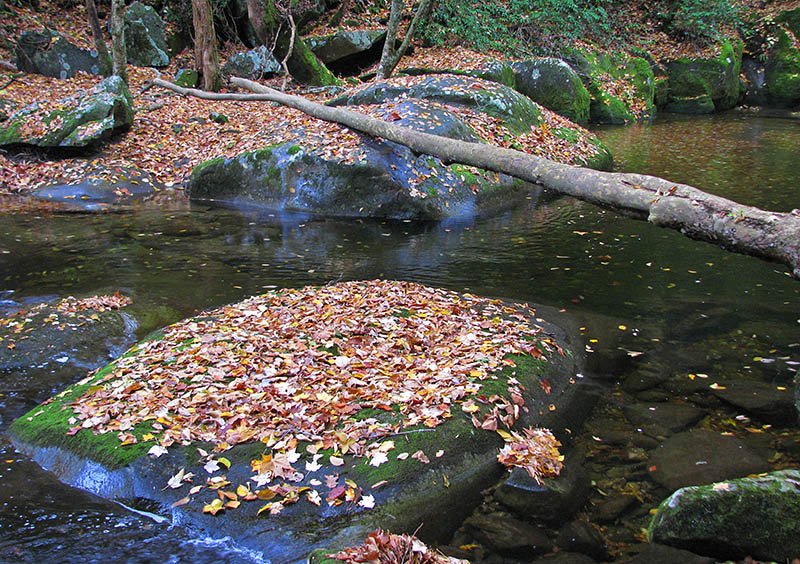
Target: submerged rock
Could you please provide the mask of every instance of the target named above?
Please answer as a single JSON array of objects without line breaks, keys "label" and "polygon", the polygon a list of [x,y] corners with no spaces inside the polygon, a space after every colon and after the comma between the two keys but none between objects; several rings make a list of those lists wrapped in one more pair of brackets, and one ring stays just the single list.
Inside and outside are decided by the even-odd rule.
[{"label": "submerged rock", "polygon": [[73,44],[56,32],[47,30],[40,31],[26,31],[21,34],[15,50],[17,68],[23,72],[34,73],[56,78],[65,79],[74,77],[79,70],[92,74],[103,74],[104,63],[97,52],[80,48]]},{"label": "submerged rock", "polygon": [[764,458],[736,438],[709,431],[697,429],[672,436],[650,454],[649,468],[651,477],[668,489],[673,491],[685,486],[705,484],[716,481],[736,478],[769,470],[769,465]]},{"label": "submerged rock", "polygon": [[798,418],[791,389],[764,382],[743,380],[737,380],[728,382],[722,381],[713,391],[714,395],[726,402],[741,409],[767,423],[783,426],[790,426],[796,423]]},{"label": "submerged rock", "polygon": [[648,529],[648,536],[652,541],[670,545],[720,559],[739,559],[749,556],[762,560],[787,562],[800,556],[800,537],[797,533],[797,524],[800,520],[800,470],[785,470],[751,478],[744,478],[706,485],[683,488],[675,492],[659,506]]},{"label": "submerged rock", "polygon": [[523,559],[552,551],[552,543],[543,530],[533,525],[519,520],[503,511],[485,514],[477,514],[472,516],[465,521],[464,526],[483,544],[500,554]]},{"label": "submerged rock", "polygon": [[125,11],[124,20],[124,33],[128,62],[136,66],[161,68],[169,65],[169,49],[167,43],[164,25],[162,19],[154,9],[135,0]]},{"label": "submerged rock", "polygon": [[[168,328],[137,345],[124,356],[19,419],[9,429],[18,447],[65,481],[110,498],[144,498],[158,503],[174,522],[193,526],[265,552],[275,564],[294,561],[317,547],[343,547],[378,527],[419,532],[425,538],[446,537],[481,500],[481,490],[496,481],[503,470],[496,457],[503,440],[493,430],[496,417],[520,416],[513,426],[544,425],[557,429],[583,415],[582,390],[572,377],[582,369],[582,345],[558,328],[532,316],[523,307],[399,282],[373,281],[279,291],[212,311]],[[546,378],[552,386],[549,394],[542,393],[539,381]],[[555,454],[546,449],[537,459],[544,463]],[[524,333],[534,341],[516,341]]]},{"label": "submerged rock", "polygon": [[618,561],[619,564],[673,564],[677,563],[686,564],[716,564],[713,558],[698,555],[689,551],[655,543],[649,543],[644,545],[641,551],[631,558],[622,561]]},{"label": "submerged rock", "polygon": [[112,76],[103,80],[94,87],[58,102],[55,109],[40,106],[37,102],[16,111],[0,126],[0,146],[21,144],[38,146],[43,148],[56,147],[82,148],[106,139],[118,131],[128,129],[133,121],[133,104],[131,96],[123,80],[117,76]]},{"label": "submerged rock", "polygon": [[[0,376],[4,381],[4,389],[12,390],[5,399],[10,412],[19,414],[44,399],[42,395],[59,388],[90,370],[100,367],[121,353],[135,341],[134,332],[138,324],[128,313],[114,309],[77,309],[75,299],[69,298],[34,305],[26,304],[0,318]],[[19,396],[13,390],[36,390],[36,394],[28,392]],[[0,424],[9,422],[0,420]]]},{"label": "submerged rock", "polygon": [[668,95],[665,109],[671,112],[697,114],[704,114],[733,108],[738,102],[740,95],[739,75],[741,71],[743,44],[739,39],[732,41],[726,41],[722,44],[720,55],[714,58],[681,58],[666,62],[665,67],[668,77]]},{"label": "submerged rock", "polygon": [[117,169],[99,167],[83,175],[80,181],[70,183],[42,185],[30,191],[32,197],[41,200],[60,203],[67,209],[78,209],[86,211],[101,211],[109,209],[114,206],[139,204],[165,187],[148,174],[135,169]]}]

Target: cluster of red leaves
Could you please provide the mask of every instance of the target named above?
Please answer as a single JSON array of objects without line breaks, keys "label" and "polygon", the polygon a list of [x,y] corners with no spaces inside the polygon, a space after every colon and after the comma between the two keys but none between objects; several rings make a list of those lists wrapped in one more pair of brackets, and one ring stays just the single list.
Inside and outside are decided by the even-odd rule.
[{"label": "cluster of red leaves", "polygon": [[499,433],[504,437],[505,445],[497,456],[498,460],[509,468],[516,467],[524,468],[533,479],[540,483],[545,478],[557,476],[562,469],[564,457],[559,452],[558,448],[561,444],[548,429],[527,428],[522,430],[522,434],[513,431]]},{"label": "cluster of red leaves", "polygon": [[330,556],[331,557],[352,564],[366,563],[371,564],[454,564],[464,562],[460,560],[448,557],[432,550],[414,536],[408,535],[396,535],[380,529],[369,534],[367,538],[363,544],[355,547],[350,547]]}]

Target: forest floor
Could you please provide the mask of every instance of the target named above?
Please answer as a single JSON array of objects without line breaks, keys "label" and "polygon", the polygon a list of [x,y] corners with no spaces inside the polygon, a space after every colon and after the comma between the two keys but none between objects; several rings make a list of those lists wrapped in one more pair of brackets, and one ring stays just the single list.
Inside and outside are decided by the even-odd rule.
[{"label": "forest floor", "polygon": [[[318,120],[296,110],[269,103],[207,101],[147,87],[148,82],[159,74],[153,69],[129,66],[130,86],[136,112],[131,130],[105,144],[89,157],[60,157],[34,150],[11,153],[0,149],[0,195],[22,194],[39,185],[73,182],[97,174],[122,174],[125,169],[134,167],[150,175],[155,186],[180,190],[194,166],[206,160],[222,156],[227,157],[284,141],[286,130],[298,129],[313,132],[304,143],[319,144],[344,155],[357,144],[356,138],[341,126]],[[49,2],[41,2],[39,10],[7,6],[11,13],[0,16],[0,60],[13,61],[13,47],[19,34],[26,30],[47,28],[58,31],[80,46],[91,48],[91,38],[83,6],[66,9]],[[15,101],[21,108],[36,101],[44,107],[53,107],[66,97],[97,84],[98,77],[81,73],[72,79],[63,80],[2,70],[0,74],[0,96]],[[623,12],[614,16],[618,32],[625,45],[644,47],[658,59],[707,53],[710,48],[677,41],[655,29],[635,3],[629,3]],[[400,66],[456,69],[474,68],[491,59],[509,58],[498,52],[478,52],[459,46],[424,48],[417,44],[412,55],[403,59]],[[524,150],[563,162],[574,162],[587,149],[578,145],[571,146],[549,133],[565,119],[545,110],[545,124],[522,141]],[[497,123],[471,115],[471,124],[491,143],[503,145]],[[171,78],[180,68],[193,68],[191,49],[187,49],[172,59],[169,67],[159,72]],[[380,28],[381,14],[348,18],[349,29]],[[320,101],[328,95],[325,90],[305,91],[290,81],[287,89]],[[752,9],[765,13],[800,1],[772,3],[764,7],[749,0]],[[246,47],[229,43],[221,46],[222,60]],[[221,125],[210,119],[211,112],[223,113],[230,121]],[[314,34],[330,32],[323,17]],[[279,87],[282,78],[264,82]]]}]

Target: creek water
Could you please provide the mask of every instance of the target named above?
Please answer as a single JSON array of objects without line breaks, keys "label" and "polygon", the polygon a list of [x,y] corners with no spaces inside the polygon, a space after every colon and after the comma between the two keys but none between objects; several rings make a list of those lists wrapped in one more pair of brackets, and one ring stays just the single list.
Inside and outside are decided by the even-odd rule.
[{"label": "creek water", "polygon": [[[597,391],[599,400],[593,420],[618,417],[618,404],[664,393],[662,387],[625,385],[658,374],[658,382],[680,380],[696,374],[716,378],[755,380],[792,388],[800,352],[800,285],[780,266],[729,252],[571,199],[541,194],[499,217],[428,224],[339,220],[204,208],[101,215],[0,215],[0,315],[27,303],[69,295],[81,296],[118,292],[133,298],[140,322],[139,335],[197,312],[276,287],[294,287],[340,280],[384,278],[401,279],[484,295],[544,304],[565,310],[581,328],[592,354],[614,359]],[[211,540],[59,483],[53,476],[19,454],[0,435],[0,562],[231,562],[268,562],[271,555],[241,551],[231,539]],[[651,123],[598,131],[613,151],[619,169],[659,175],[762,208],[785,211],[800,206],[797,179],[800,150],[800,126],[794,121],[723,115],[699,118],[667,118]],[[592,436],[598,432],[590,425],[574,431],[598,490],[624,486],[643,499],[639,512],[606,532],[610,544],[634,542],[660,492],[644,476],[631,474],[618,452],[593,449]],[[0,431],[31,407],[83,376],[71,371],[45,370],[27,379],[4,373],[0,382]],[[694,389],[692,398],[707,411],[701,425],[738,433],[733,417],[741,413]],[[768,441],[797,440],[796,428],[779,429],[751,419],[750,429]],[[792,463],[792,452],[771,456],[776,466]]]}]

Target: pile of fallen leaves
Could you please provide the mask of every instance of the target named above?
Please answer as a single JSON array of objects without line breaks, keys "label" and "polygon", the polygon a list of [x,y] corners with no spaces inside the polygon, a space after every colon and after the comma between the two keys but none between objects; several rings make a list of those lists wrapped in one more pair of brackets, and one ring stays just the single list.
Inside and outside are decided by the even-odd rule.
[{"label": "pile of fallen leaves", "polygon": [[466,562],[461,560],[449,557],[432,550],[416,537],[411,535],[396,535],[380,529],[369,534],[363,545],[351,547],[329,556],[348,563],[389,564],[454,564]]},{"label": "pile of fallen leaves", "polygon": [[518,467],[525,469],[531,478],[540,483],[546,478],[559,475],[562,468],[564,457],[559,453],[558,448],[561,444],[548,429],[527,428],[522,430],[522,435],[514,431],[507,432],[498,430],[506,443],[498,455],[498,460],[509,468]]},{"label": "pile of fallen leaves", "polygon": [[[544,359],[544,351],[561,351],[533,322],[535,313],[530,308],[404,282],[376,280],[276,291],[221,308],[166,328],[162,338],[140,343],[98,380],[91,375],[78,385],[93,382],[89,390],[69,404],[74,413],[68,435],[80,432],[117,433],[122,444],[153,442],[148,454],[161,457],[171,445],[207,441],[216,445],[212,454],[198,448],[210,478],[189,490],[190,497],[205,488],[217,491],[217,498],[204,506],[207,513],[236,508],[242,501],[267,500],[259,512],[275,514],[304,495],[313,505],[350,503],[369,509],[376,503],[355,484],[334,474],[325,476],[325,497],[312,487],[324,482],[314,478],[304,487],[290,485],[307,477],[295,465],[302,455],[297,449],[305,442],[305,472],[315,472],[327,464],[341,467],[344,454],[365,458],[376,468],[392,458],[430,463],[424,451],[396,453],[395,442],[386,438],[407,428],[434,429],[457,411],[465,413],[475,427],[498,432],[500,426],[511,428],[525,407],[520,384],[513,375],[507,378],[509,397],[482,394],[483,381],[497,378],[496,372],[516,365],[508,356],[519,354]],[[251,463],[253,490],[250,482],[226,491],[231,482],[217,472],[232,465],[220,452],[245,441],[263,441],[266,451]],[[505,449],[504,463],[522,465],[538,476],[557,472],[556,462],[534,460],[534,455],[559,456],[551,441],[538,450],[520,438]],[[195,477],[181,469],[166,485],[177,489]],[[142,431],[141,423],[148,423],[151,431]]]},{"label": "pile of fallen leaves", "polygon": [[81,299],[77,299],[71,296],[62,299],[54,305],[43,303],[24,310],[20,310],[4,318],[0,318],[0,327],[8,327],[13,334],[20,334],[38,314],[47,311],[52,312],[40,322],[55,325],[61,323],[60,314],[70,317],[80,317],[85,320],[91,318],[77,315],[85,311],[104,312],[110,310],[115,310],[130,304],[132,301],[129,297],[121,296],[118,292],[112,295],[96,296]]}]

